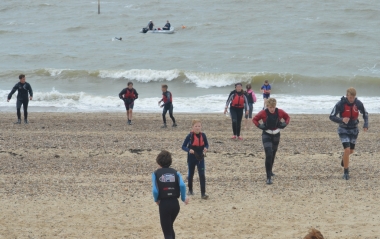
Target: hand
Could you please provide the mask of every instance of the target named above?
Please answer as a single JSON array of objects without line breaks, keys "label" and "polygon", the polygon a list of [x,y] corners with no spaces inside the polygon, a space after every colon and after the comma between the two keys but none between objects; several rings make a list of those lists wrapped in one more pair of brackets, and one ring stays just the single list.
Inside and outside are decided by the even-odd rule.
[{"label": "hand", "polygon": [[161,105],[160,108],[163,108],[164,106],[165,105]]},{"label": "hand", "polygon": [[347,124],[349,122],[350,118],[346,117],[342,119],[343,123]]},{"label": "hand", "polygon": [[30,97],[30,100],[34,99],[32,98],[34,97]]},{"label": "hand", "polygon": [[159,205],[160,203],[160,201],[157,201],[156,204]]},{"label": "hand", "polygon": [[227,114],[227,108],[225,108],[224,113],[225,114]]},{"label": "hand", "polygon": [[280,124],[279,124],[278,128],[283,129],[288,125],[284,122],[280,122]]},{"label": "hand", "polygon": [[11,99],[7,99],[7,102],[11,101],[9,100]]},{"label": "hand", "polygon": [[190,154],[194,154],[194,150],[192,149],[190,149],[189,152]]},{"label": "hand", "polygon": [[186,206],[189,202],[189,198],[186,198],[184,202]]},{"label": "hand", "polygon": [[208,149],[206,148],[204,148],[203,152],[206,153]]},{"label": "hand", "polygon": [[259,129],[263,130],[267,130],[266,126],[263,124],[259,124],[258,127]]},{"label": "hand", "polygon": [[249,112],[247,111],[246,110],[245,115],[248,115]]},{"label": "hand", "polygon": [[368,128],[363,128],[364,132],[367,132],[368,130]]}]

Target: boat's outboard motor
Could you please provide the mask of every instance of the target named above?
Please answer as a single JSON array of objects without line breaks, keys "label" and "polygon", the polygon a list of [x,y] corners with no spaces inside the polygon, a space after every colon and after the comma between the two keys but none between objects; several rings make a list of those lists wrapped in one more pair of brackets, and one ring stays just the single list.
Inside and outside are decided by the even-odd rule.
[{"label": "boat's outboard motor", "polygon": [[146,28],[143,28],[142,31],[144,33],[145,33],[150,29]]}]

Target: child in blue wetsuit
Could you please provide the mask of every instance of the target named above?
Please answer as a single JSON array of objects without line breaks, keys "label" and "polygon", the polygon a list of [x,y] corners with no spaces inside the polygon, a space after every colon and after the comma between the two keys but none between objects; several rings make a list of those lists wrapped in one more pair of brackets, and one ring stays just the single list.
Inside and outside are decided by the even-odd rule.
[{"label": "child in blue wetsuit", "polygon": [[186,186],[183,181],[180,173],[173,169],[168,167],[171,165],[172,161],[171,153],[164,150],[157,156],[156,161],[160,168],[155,171],[152,175],[152,189],[154,200],[159,207],[160,221],[163,233],[165,239],[175,239],[175,233],[173,227],[174,222],[180,210],[178,199],[181,195],[181,200],[187,205],[189,200],[186,196]]},{"label": "child in blue wetsuit", "polygon": [[264,105],[263,109],[265,109],[266,105],[266,100],[270,98],[271,89],[271,85],[270,85],[268,80],[265,80],[263,86],[261,88],[261,92],[263,93]]},{"label": "child in blue wetsuit", "polygon": [[195,167],[197,167],[200,181],[201,191],[201,199],[208,199],[208,195],[206,195],[205,176],[205,170],[204,153],[206,153],[209,147],[206,135],[201,132],[202,125],[200,120],[192,120],[192,130],[187,136],[183,143],[182,148],[184,151],[188,152],[187,162],[188,164],[188,186],[189,190],[188,195],[194,195],[193,190],[193,179],[195,171]]}]

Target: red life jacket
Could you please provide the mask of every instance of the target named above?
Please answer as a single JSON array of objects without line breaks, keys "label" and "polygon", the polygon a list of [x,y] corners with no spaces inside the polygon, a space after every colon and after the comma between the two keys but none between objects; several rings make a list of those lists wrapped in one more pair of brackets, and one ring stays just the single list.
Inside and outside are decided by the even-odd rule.
[{"label": "red life jacket", "polygon": [[357,106],[356,105],[356,104],[349,105],[346,103],[345,103],[343,108],[342,117],[345,118],[350,118],[350,120],[357,120],[359,116],[359,111]]},{"label": "red life jacket", "polygon": [[194,132],[191,132],[191,146],[198,147],[202,147],[206,144],[204,144],[203,136],[202,132],[199,132],[200,137],[198,138]]},{"label": "red life jacket", "polygon": [[235,93],[235,95],[232,101],[231,106],[233,107],[240,108],[244,108],[244,94],[239,95],[238,93]]},{"label": "red life jacket", "polygon": [[167,91],[165,92],[163,92],[163,98],[162,99],[164,103],[167,103],[169,101],[166,95],[167,95],[168,92],[170,95],[170,102],[173,102],[173,98],[171,92]]},{"label": "red life jacket", "polygon": [[135,99],[136,97],[134,91],[135,93],[134,89],[131,90],[127,89],[125,95],[124,93],[124,98],[127,99]]}]

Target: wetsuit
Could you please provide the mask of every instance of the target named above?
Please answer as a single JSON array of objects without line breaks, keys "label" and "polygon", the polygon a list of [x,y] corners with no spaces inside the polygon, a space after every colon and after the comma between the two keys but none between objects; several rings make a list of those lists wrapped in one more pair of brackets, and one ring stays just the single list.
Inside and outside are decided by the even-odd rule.
[{"label": "wetsuit", "polygon": [[155,202],[159,202],[159,209],[160,221],[163,233],[165,239],[175,239],[175,234],[173,226],[175,220],[180,210],[179,202],[177,198],[180,196],[182,201],[186,201],[186,186],[183,181],[180,173],[173,169],[169,168],[162,168],[155,171],[152,175],[152,191]]},{"label": "wetsuit", "polygon": [[149,30],[153,30],[154,25],[153,22],[149,22],[148,24],[148,28]]},{"label": "wetsuit", "polygon": [[[261,90],[268,91],[266,90],[271,90],[271,88],[270,84],[266,85],[264,84],[261,88]],[[263,93],[263,98],[268,99],[270,97],[270,93]]]},{"label": "wetsuit", "polygon": [[256,101],[257,99],[255,94],[252,89],[249,89],[245,94],[247,98],[248,101],[249,113],[250,114],[246,115],[245,116],[246,119],[251,118],[252,118],[253,109],[253,105]]},{"label": "wetsuit", "polygon": [[164,27],[163,26],[163,30],[170,30],[171,25],[169,24],[171,23],[166,23]]},{"label": "wetsuit", "polygon": [[138,95],[137,91],[133,88],[132,89],[126,88],[124,88],[119,94],[119,98],[123,100],[127,111],[130,109],[133,109],[134,105],[134,102],[137,98],[138,100]]},{"label": "wetsuit", "polygon": [[[195,171],[195,167],[197,166],[200,183],[201,191],[201,195],[205,195],[206,189],[205,182],[206,184],[205,173],[205,165],[204,154],[203,152],[204,148],[208,149],[209,145],[206,135],[203,133],[196,134],[192,132],[188,134],[183,143],[182,148],[184,151],[188,152],[187,160],[188,166],[188,187],[190,192],[193,192],[193,179]],[[190,149],[194,149],[194,154],[190,154]]]},{"label": "wetsuit", "polygon": [[21,119],[21,105],[23,105],[24,113],[24,119],[27,120],[28,112],[27,112],[29,100],[29,94],[31,98],[32,96],[33,98],[33,92],[30,84],[26,82],[24,83],[18,82],[13,88],[9,94],[8,96],[8,100],[10,100],[12,96],[16,91],[17,90],[18,92],[16,105],[17,111],[17,115],[18,119]]},{"label": "wetsuit", "polygon": [[[338,123],[339,125],[337,132],[338,132],[339,136],[344,148],[349,148],[354,150],[356,142],[358,136],[359,130],[357,126],[359,122],[358,118],[359,116],[359,112],[363,114],[363,118],[364,122],[363,128],[368,128],[368,113],[364,107],[362,102],[356,98],[353,103],[348,102],[346,97],[342,97],[340,101],[336,104],[331,113],[329,117],[331,121]],[[351,119],[347,124],[343,123],[343,118],[347,117]]]},{"label": "wetsuit", "polygon": [[167,111],[169,111],[169,115],[173,122],[174,125],[175,123],[175,118],[173,116],[173,111],[172,96],[171,92],[167,91],[162,93],[163,97],[162,100],[164,104],[163,105],[163,111],[162,115],[163,119],[163,122],[166,126],[166,115]]},{"label": "wetsuit", "polygon": [[230,106],[230,114],[232,121],[232,127],[234,136],[240,136],[241,127],[241,123],[243,116],[243,110],[247,111],[248,107],[248,101],[246,97],[243,92],[243,91],[239,92],[239,93],[235,90],[230,93],[226,103],[226,107]]},{"label": "wetsuit", "polygon": [[[276,108],[274,114],[270,113],[268,109],[260,111],[252,120],[254,124],[258,127],[260,126],[263,131],[262,134],[262,140],[265,152],[266,159],[265,162],[267,177],[269,180],[272,175],[272,170],[276,154],[280,140],[280,128],[283,128],[290,123],[290,118],[288,114],[284,111]],[[281,118],[285,120],[285,124],[280,122]],[[258,123],[262,119],[263,124]]]}]

